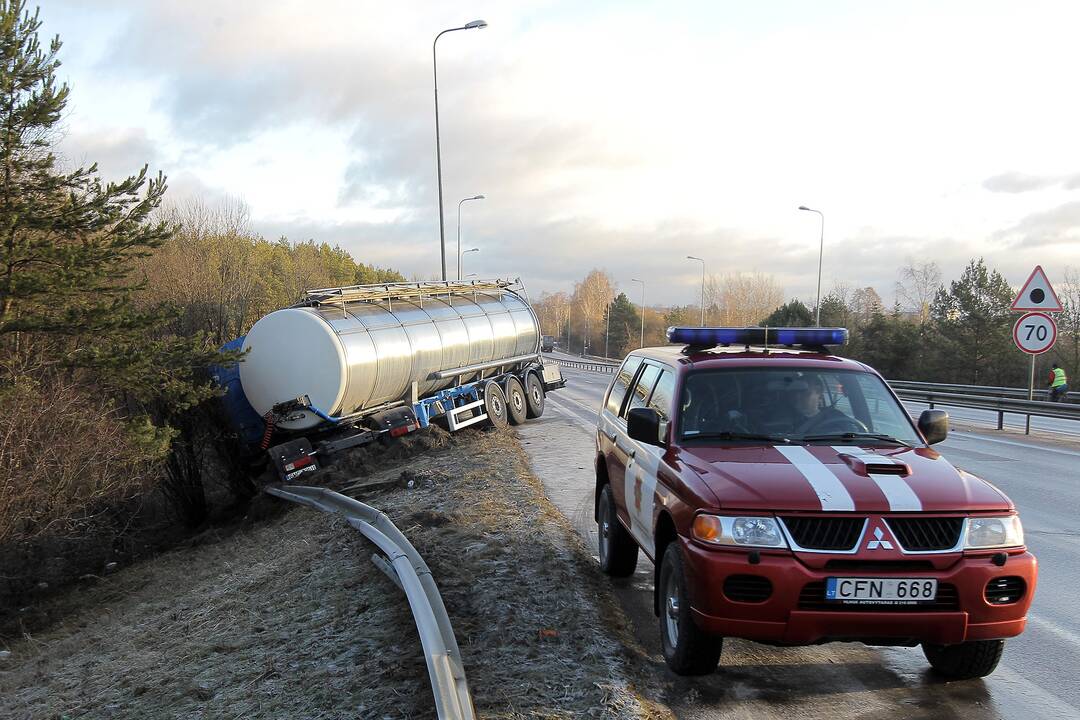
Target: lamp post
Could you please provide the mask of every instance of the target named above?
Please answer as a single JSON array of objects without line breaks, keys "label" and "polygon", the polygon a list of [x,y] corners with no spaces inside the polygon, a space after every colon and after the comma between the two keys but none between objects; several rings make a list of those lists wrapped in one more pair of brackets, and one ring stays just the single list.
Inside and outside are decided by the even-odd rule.
[{"label": "lamp post", "polygon": [[820,294],[823,250],[823,240],[824,218],[822,211],[812,209],[805,206],[799,206],[798,210],[811,212],[819,214],[820,218],[820,229],[819,266],[817,284],[817,295],[815,315],[815,326],[820,327]]},{"label": "lamp post", "polygon": [[462,270],[460,263],[461,247],[461,206],[465,201],[480,200],[486,199],[482,193],[478,195],[460,200],[458,205],[457,222],[457,251],[459,255],[459,263],[457,269],[457,279],[462,280],[461,270]]},{"label": "lamp post", "polygon": [[447,281],[445,249],[443,202],[441,175],[441,146],[438,108],[437,61],[436,48],[438,39],[445,33],[461,30],[474,29],[481,29],[487,27],[487,23],[482,20],[475,20],[460,27],[450,28],[438,33],[433,42],[433,61],[434,95],[436,137],[437,176],[439,212],[440,245],[442,280]]},{"label": "lamp post", "polygon": [[460,275],[463,264],[463,255],[472,252],[478,252],[480,248],[472,248],[461,252],[458,257],[458,277],[460,280]]},{"label": "lamp post", "polygon": [[605,344],[604,357],[609,358],[609,344],[610,322],[610,318],[612,306],[612,302],[609,302],[607,306],[607,313],[605,335]]},{"label": "lamp post", "polygon": [[639,347],[643,347],[644,345],[643,341],[645,318],[645,281],[638,279],[632,279],[632,282],[636,282],[641,283],[642,294],[641,305],[641,331]]},{"label": "lamp post", "polygon": [[702,266],[701,298],[701,317],[700,326],[704,328],[705,310],[704,298],[705,280],[705,263],[703,259],[695,256],[687,256],[687,259],[695,260],[701,262]]}]

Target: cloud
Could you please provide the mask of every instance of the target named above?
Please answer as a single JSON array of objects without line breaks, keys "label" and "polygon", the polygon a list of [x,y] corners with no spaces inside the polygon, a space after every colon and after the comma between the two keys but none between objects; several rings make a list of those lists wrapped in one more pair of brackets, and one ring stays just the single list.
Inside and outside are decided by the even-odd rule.
[{"label": "cloud", "polygon": [[995,238],[1004,240],[1014,245],[1032,247],[1075,242],[1080,241],[1080,201],[1073,201],[1049,210],[1033,213],[1024,217],[1015,225],[995,233]]},{"label": "cloud", "polygon": [[111,128],[107,129],[73,131],[64,136],[56,147],[57,154],[63,164],[73,167],[86,166],[96,162],[101,175],[108,180],[119,180],[138,173],[143,165],[150,164],[150,172],[156,172],[159,159],[157,147],[143,128]]},{"label": "cloud", "polygon": [[982,186],[991,192],[1010,193],[1021,193],[1043,189],[1059,184],[1063,180],[1058,176],[1038,176],[1015,172],[1008,172],[985,179]]}]

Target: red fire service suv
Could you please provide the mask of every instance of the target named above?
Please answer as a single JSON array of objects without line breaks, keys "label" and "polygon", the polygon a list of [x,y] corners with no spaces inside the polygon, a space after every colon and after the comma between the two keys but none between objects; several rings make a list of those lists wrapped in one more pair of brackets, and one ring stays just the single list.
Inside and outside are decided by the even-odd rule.
[{"label": "red fire service suv", "polygon": [[946,438],[948,417],[942,410],[924,410],[916,426],[882,377],[866,365],[827,353],[825,346],[844,344],[848,331],[834,328],[669,328],[668,337],[676,346],[640,349],[627,356],[609,388],[598,419],[595,504],[601,569],[613,577],[633,574],[640,547],[655,563],[655,605],[666,663],[678,674],[706,674],[716,669],[725,635],[784,646],[855,640],[872,645],[921,646],[932,668],[950,678],[982,677],[995,670],[1007,638],[1022,633],[1037,580],[1037,561],[1025,548],[1021,523],[1012,501],[990,483],[956,468],[930,446]]}]

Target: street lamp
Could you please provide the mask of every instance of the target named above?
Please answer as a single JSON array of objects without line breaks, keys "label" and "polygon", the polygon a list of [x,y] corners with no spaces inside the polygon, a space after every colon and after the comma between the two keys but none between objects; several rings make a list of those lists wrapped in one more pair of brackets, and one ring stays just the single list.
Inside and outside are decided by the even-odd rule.
[{"label": "street lamp", "polygon": [[443,203],[441,176],[441,149],[438,108],[437,63],[436,47],[438,39],[445,33],[461,30],[474,29],[481,29],[487,27],[487,23],[482,20],[475,20],[460,27],[450,28],[437,34],[433,43],[433,60],[434,94],[436,138],[437,173],[439,212],[440,246],[442,278],[443,282],[447,281],[445,250]]},{"label": "street lamp", "polygon": [[645,281],[638,279],[632,279],[632,282],[636,282],[641,283],[642,294],[641,305],[641,331],[639,347],[643,347],[644,343],[643,342],[645,318]]},{"label": "street lamp", "polygon": [[472,197],[462,199],[458,204],[457,225],[457,251],[459,255],[459,262],[457,270],[457,279],[461,281],[461,267],[460,263],[461,247],[461,206],[465,201],[480,200],[486,199],[484,195],[480,194]]},{"label": "street lamp", "polygon": [[460,274],[463,264],[463,255],[472,252],[478,252],[480,248],[471,248],[473,249],[468,249],[460,253],[458,259],[458,275],[460,280]]},{"label": "street lamp", "polygon": [[695,256],[686,256],[688,259],[700,261],[702,265],[701,299],[701,317],[700,326],[704,328],[705,310],[704,298],[705,282],[705,263],[703,259]]},{"label": "street lamp", "polygon": [[820,234],[819,263],[817,286],[817,296],[815,316],[815,326],[820,327],[820,295],[823,249],[823,239],[824,219],[823,212],[809,208],[805,206],[799,206],[798,210],[817,213],[820,217]]}]

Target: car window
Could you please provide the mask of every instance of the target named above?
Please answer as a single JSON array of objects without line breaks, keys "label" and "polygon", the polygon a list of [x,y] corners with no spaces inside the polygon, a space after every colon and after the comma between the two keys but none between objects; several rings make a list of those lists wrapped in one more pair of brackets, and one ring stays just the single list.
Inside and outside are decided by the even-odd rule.
[{"label": "car window", "polygon": [[656,366],[651,364],[644,367],[635,386],[628,405],[627,410],[638,407],[645,407],[650,394],[660,373],[660,369]]},{"label": "car window", "polygon": [[655,410],[664,419],[670,419],[674,393],[675,381],[674,373],[670,370],[665,369],[661,373],[653,392],[649,402],[649,407]]},{"label": "car window", "polygon": [[876,375],[863,372],[781,367],[699,371],[688,374],[684,382],[679,404],[678,434],[681,438],[712,437],[724,433],[781,437],[793,440],[823,436],[810,442],[849,443],[842,435],[849,433],[884,433],[910,444],[922,444],[905,412]]},{"label": "car window", "polygon": [[631,356],[626,359],[612,383],[607,402],[606,409],[614,415],[619,415],[620,409],[628,387],[642,361],[641,356]]},{"label": "car window", "polygon": [[866,373],[857,375],[857,381],[866,409],[869,429],[873,432],[884,433],[898,437],[906,431],[910,433],[910,423],[905,414],[901,414],[893,397],[884,384],[877,376]]}]

